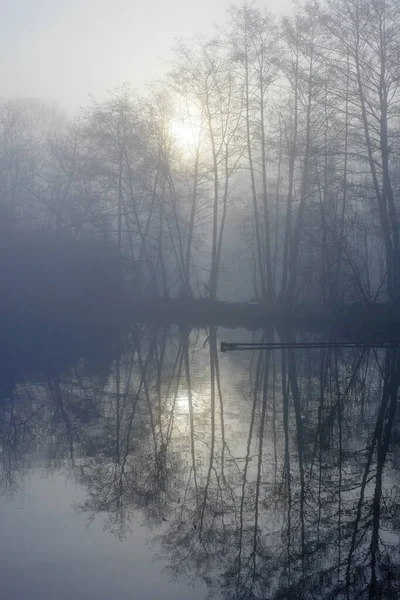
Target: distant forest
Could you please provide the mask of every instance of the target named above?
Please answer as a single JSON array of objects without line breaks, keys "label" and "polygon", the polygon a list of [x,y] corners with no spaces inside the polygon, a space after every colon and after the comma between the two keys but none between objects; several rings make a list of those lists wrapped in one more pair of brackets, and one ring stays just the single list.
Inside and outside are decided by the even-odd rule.
[{"label": "distant forest", "polygon": [[146,95],[138,95],[128,83],[111,92],[105,100],[93,100],[71,120],[59,109],[44,102],[27,99],[2,101],[0,108],[0,232],[3,237],[19,231],[50,231],[80,239],[92,237],[114,243],[124,258],[125,275],[136,292],[146,295],[249,299],[272,304],[306,302],[333,304],[348,302],[397,301],[400,296],[400,244],[399,221],[400,199],[400,3],[395,0],[335,0],[297,5],[288,17],[278,18],[256,5],[236,6],[228,12],[226,23],[213,37],[178,41],[170,70],[164,81],[151,84]]}]

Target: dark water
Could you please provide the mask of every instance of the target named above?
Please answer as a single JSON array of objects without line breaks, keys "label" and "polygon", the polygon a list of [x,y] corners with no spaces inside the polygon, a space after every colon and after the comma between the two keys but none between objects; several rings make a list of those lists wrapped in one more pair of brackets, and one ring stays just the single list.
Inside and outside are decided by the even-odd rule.
[{"label": "dark water", "polygon": [[67,336],[47,335],[42,343],[20,339],[2,347],[0,402],[0,508],[1,512],[0,593],[3,600],[97,599],[245,599],[400,598],[400,414],[396,413],[400,378],[400,350],[329,348],[219,354],[219,341],[262,339],[262,333],[214,331],[183,331],[176,328],[152,329],[148,327],[125,331],[120,339],[99,336],[95,343],[67,341]]}]

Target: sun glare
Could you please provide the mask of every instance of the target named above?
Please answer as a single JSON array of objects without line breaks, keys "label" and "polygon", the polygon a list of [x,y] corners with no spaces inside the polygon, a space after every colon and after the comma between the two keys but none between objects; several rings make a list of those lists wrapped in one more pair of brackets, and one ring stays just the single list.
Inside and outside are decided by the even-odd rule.
[{"label": "sun glare", "polygon": [[189,413],[189,397],[187,392],[183,391],[181,391],[178,395],[176,399],[176,403],[177,409],[179,414],[185,414]]},{"label": "sun glare", "polygon": [[189,397],[189,393],[187,389],[182,388],[178,392],[174,400],[175,407],[177,415],[184,416],[188,415],[190,412],[190,404],[191,404],[193,412],[197,414],[204,412],[205,408],[204,400],[200,394],[192,389],[191,396],[191,401]]},{"label": "sun glare", "polygon": [[194,151],[200,142],[201,130],[201,123],[200,119],[191,117],[192,118],[186,120],[182,118],[171,119],[169,123],[169,128],[171,136],[184,151]]}]

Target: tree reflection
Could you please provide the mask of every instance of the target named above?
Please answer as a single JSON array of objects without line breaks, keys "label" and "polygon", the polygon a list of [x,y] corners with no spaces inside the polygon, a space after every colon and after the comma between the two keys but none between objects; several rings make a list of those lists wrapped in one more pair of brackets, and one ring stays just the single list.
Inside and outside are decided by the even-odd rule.
[{"label": "tree reflection", "polygon": [[[396,414],[400,380],[400,350],[328,349],[267,351],[218,357],[218,331],[212,326],[206,333],[182,328],[136,328],[122,335],[111,368],[93,377],[76,367],[66,375],[54,370],[41,382],[24,381],[13,387],[0,402],[1,470],[1,493],[14,493],[31,457],[41,452],[49,469],[61,469],[87,491],[85,501],[75,509],[87,513],[89,522],[101,514],[106,526],[121,538],[129,534],[131,522],[139,519],[153,530],[172,577],[201,577],[213,593],[232,599],[267,598],[393,598],[399,594],[400,560],[398,545],[399,530],[398,421]],[[258,340],[272,340],[274,333],[266,330]]]},{"label": "tree reflection", "polygon": [[[38,330],[34,339],[25,344],[23,329],[17,328],[12,337],[2,337],[0,379],[0,494],[12,497],[23,488],[24,476],[28,469],[44,461],[50,469],[73,469],[76,457],[82,453],[82,443],[93,420],[98,417],[98,407],[101,401],[101,390],[108,378],[109,355],[113,348],[114,336],[109,332],[77,331],[58,331],[51,336]],[[93,353],[94,346],[98,350]]]}]

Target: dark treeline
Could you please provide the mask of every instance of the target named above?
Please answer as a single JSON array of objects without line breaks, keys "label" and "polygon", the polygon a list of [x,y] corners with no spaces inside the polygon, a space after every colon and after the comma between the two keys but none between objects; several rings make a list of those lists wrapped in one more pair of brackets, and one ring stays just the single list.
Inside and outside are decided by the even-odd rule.
[{"label": "dark treeline", "polygon": [[399,179],[399,119],[400,33],[398,0],[330,0],[297,5],[291,15],[280,20],[254,4],[233,7],[228,13],[226,27],[210,39],[198,38],[178,43],[170,74],[141,98],[126,85],[113,91],[105,101],[92,101],[72,122],[51,106],[28,100],[8,101],[1,104],[0,159],[1,227],[62,231],[79,238],[89,234],[114,242],[124,255],[133,291],[162,296],[205,296],[215,299],[218,294],[247,300],[251,297],[264,302],[292,302],[397,301],[400,292]]},{"label": "dark treeline", "polygon": [[[9,231],[0,237],[0,277],[2,293],[0,300],[0,312],[3,316],[0,329],[0,340],[4,329],[9,336],[11,329],[16,337],[18,329],[20,333],[36,322],[37,326],[55,327],[58,323],[73,322],[85,322],[87,326],[103,323],[103,327],[111,328],[113,323],[112,315],[120,295],[122,275],[122,263],[114,246],[92,237],[76,240],[70,234],[48,231]],[[26,330],[24,336],[28,337]]]},{"label": "dark treeline", "polygon": [[[176,328],[140,328],[126,332],[111,362],[94,371],[81,362],[63,373],[53,367],[39,379],[19,379],[0,403],[0,493],[14,496],[23,490],[24,474],[29,472],[32,458],[41,464],[44,473],[62,473],[85,490],[85,497],[75,509],[103,522],[106,528],[122,538],[129,534],[131,522],[145,522],[161,544],[161,557],[172,577],[205,580],[212,596],[240,599],[329,598],[396,598],[399,593],[400,556],[398,550],[399,521],[398,508],[399,417],[396,413],[400,379],[400,355],[398,350],[334,349],[266,351],[226,356],[218,355],[216,328],[203,332],[190,332]],[[256,339],[270,339],[269,332]]]}]

